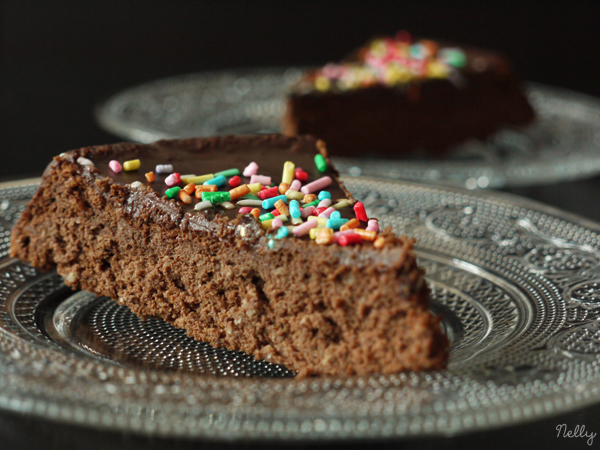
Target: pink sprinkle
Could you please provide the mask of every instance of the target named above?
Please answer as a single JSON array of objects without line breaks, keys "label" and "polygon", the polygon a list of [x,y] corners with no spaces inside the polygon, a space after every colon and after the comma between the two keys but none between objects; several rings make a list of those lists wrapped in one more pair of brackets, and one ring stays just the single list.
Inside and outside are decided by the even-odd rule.
[{"label": "pink sprinkle", "polygon": [[303,208],[301,211],[301,216],[304,220],[305,219],[311,215],[312,213],[316,208],[313,206],[308,206],[310,207]]},{"label": "pink sprinkle", "polygon": [[174,186],[181,183],[180,173],[174,173],[170,175],[165,179],[165,184],[170,187]]},{"label": "pink sprinkle", "polygon": [[282,220],[280,218],[276,217],[272,222],[272,229],[275,230],[281,227],[283,224]]},{"label": "pink sprinkle", "polygon": [[330,216],[332,212],[336,211],[335,208],[331,207],[328,208],[320,214],[319,215],[318,217],[330,218]]},{"label": "pink sprinkle", "polygon": [[258,170],[259,167],[257,163],[253,162],[251,162],[243,171],[243,176],[248,177],[249,177],[256,174]]},{"label": "pink sprinkle", "polygon": [[328,186],[332,183],[332,179],[328,176],[325,176],[321,178],[310,183],[306,185],[301,188],[301,192],[305,195],[309,194],[318,190],[323,189]]},{"label": "pink sprinkle", "polygon": [[332,200],[328,198],[325,198],[318,203],[318,207],[330,207],[332,203]]},{"label": "pink sprinkle", "polygon": [[366,230],[369,231],[373,231],[378,232],[379,230],[378,221],[373,219],[372,219],[368,221],[368,224]]},{"label": "pink sprinkle", "polygon": [[118,173],[122,171],[122,167],[120,163],[119,162],[115,160],[111,160],[109,163],[109,166],[111,170],[115,173]]},{"label": "pink sprinkle", "polygon": [[293,229],[293,233],[296,237],[300,237],[308,233],[309,233],[310,229],[315,228],[318,226],[318,222],[315,218],[304,223]]},{"label": "pink sprinkle", "polygon": [[238,212],[240,214],[246,214],[251,212],[253,208],[245,206],[247,207],[241,207]]},{"label": "pink sprinkle", "polygon": [[264,186],[270,186],[271,184],[271,177],[259,175],[252,175],[251,177],[250,184],[257,183],[259,183]]},{"label": "pink sprinkle", "polygon": [[302,184],[298,179],[294,179],[291,184],[289,189],[297,191],[301,190],[300,189]]},{"label": "pink sprinkle", "polygon": [[341,236],[349,234],[355,234],[353,230],[345,230],[347,231],[342,231],[334,232],[333,236],[335,244],[336,243],[338,243]]}]

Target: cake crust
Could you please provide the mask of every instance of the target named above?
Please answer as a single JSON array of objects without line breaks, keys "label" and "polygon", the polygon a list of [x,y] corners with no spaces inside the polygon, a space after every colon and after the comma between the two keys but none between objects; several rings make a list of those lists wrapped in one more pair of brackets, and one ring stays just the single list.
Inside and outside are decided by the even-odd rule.
[{"label": "cake crust", "polygon": [[406,237],[395,237],[389,230],[380,233],[386,243],[379,250],[368,244],[345,247],[317,245],[309,239],[281,239],[275,249],[268,246],[268,236],[253,216],[187,211],[178,203],[164,197],[147,185],[133,187],[103,175],[96,166],[80,164],[81,157],[93,161],[134,154],[141,158],[153,152],[184,148],[202,160],[202,155],[221,148],[261,146],[276,154],[297,146],[317,152],[315,139],[260,136],[166,141],[148,145],[124,144],[79,149],[55,158],[46,171],[41,186],[17,224],[11,236],[11,256],[18,257],[45,271],[55,268],[69,286],[113,298],[142,318],[158,317],[185,331],[193,338],[233,350],[239,350],[298,371],[299,376],[380,373],[445,368],[448,342],[441,330],[439,320],[429,312],[427,302],[428,290],[413,251],[413,241]]}]

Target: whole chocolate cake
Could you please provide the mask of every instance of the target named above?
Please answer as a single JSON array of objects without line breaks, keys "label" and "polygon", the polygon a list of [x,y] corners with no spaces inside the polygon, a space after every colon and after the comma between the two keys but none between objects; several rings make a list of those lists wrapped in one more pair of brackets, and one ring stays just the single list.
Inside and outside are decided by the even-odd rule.
[{"label": "whole chocolate cake", "polygon": [[368,218],[361,203],[354,200],[340,181],[325,152],[324,145],[312,138],[273,135],[160,141],[150,145],[120,144],[85,148],[64,153],[51,161],[36,194],[14,228],[11,238],[11,254],[43,270],[57,269],[71,287],[109,296],[141,317],[159,317],[184,330],[193,338],[233,350],[239,350],[298,371],[299,375],[388,373],[406,370],[441,369],[446,366],[448,343],[438,319],[428,311],[428,289],[416,261],[412,239],[379,230],[376,219]]},{"label": "whole chocolate cake", "polygon": [[413,41],[408,33],[402,32],[393,38],[377,38],[368,43],[339,64],[330,64],[306,74],[297,85],[293,86],[287,98],[287,107],[284,119],[284,133],[288,135],[312,134],[326,141],[331,155],[364,157],[371,156],[397,158],[424,151],[435,156],[441,155],[451,146],[471,138],[483,138],[506,126],[523,126],[533,121],[534,113],[509,62],[498,54],[484,50],[443,46],[432,40]]}]

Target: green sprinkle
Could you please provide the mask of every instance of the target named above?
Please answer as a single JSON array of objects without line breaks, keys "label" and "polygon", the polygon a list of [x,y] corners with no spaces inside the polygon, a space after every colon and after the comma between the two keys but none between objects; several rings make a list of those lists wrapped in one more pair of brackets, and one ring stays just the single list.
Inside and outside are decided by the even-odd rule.
[{"label": "green sprinkle", "polygon": [[324,158],[321,154],[317,154],[314,159],[318,171],[322,173],[324,173],[327,169],[327,164]]},{"label": "green sprinkle", "polygon": [[305,208],[311,206],[315,206],[319,204],[320,200],[318,200],[318,199],[303,205],[302,207]]},{"label": "green sprinkle", "polygon": [[273,214],[269,213],[262,214],[264,215],[259,216],[259,220],[262,222],[264,222],[266,220],[274,219],[275,216]]},{"label": "green sprinkle", "polygon": [[168,189],[167,189],[165,193],[168,198],[172,198],[176,197],[181,189],[180,187],[176,186]]},{"label": "green sprinkle", "polygon": [[467,58],[464,52],[459,49],[453,49],[444,49],[442,54],[442,58],[446,60],[449,65],[459,68],[466,66],[467,62]]},{"label": "green sprinkle", "polygon": [[203,201],[207,200],[214,204],[229,201],[231,200],[231,196],[229,192],[225,191],[218,191],[216,192],[202,192],[201,196]]},{"label": "green sprinkle", "polygon": [[252,194],[247,194],[243,196],[242,199],[256,200],[260,200],[260,198]]},{"label": "green sprinkle", "polygon": [[232,168],[234,169],[230,169],[214,173],[215,178],[219,176],[231,177],[232,176],[238,175],[240,174],[240,170],[236,168]]}]

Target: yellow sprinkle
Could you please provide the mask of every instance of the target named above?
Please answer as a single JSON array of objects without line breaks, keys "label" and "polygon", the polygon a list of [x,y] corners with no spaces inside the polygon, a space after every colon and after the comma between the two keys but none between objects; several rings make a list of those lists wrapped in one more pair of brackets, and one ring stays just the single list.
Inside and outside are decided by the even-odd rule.
[{"label": "yellow sprinkle", "polygon": [[307,221],[309,221],[313,219],[317,220],[319,228],[320,227],[325,227],[328,219],[324,217],[309,216],[307,219]]},{"label": "yellow sprinkle", "polygon": [[295,165],[294,163],[290,161],[286,161],[284,164],[283,168],[282,183],[284,183],[288,185],[290,185],[294,179],[295,175],[294,171],[295,169]]},{"label": "yellow sprinkle", "polygon": [[329,90],[331,85],[330,81],[327,77],[323,76],[317,76],[315,80],[315,88],[320,91],[324,92]]},{"label": "yellow sprinkle", "polygon": [[253,183],[247,185],[250,190],[251,195],[252,194],[256,194],[261,191],[261,184],[259,183]]},{"label": "yellow sprinkle", "polygon": [[135,159],[137,160],[132,160],[124,162],[123,167],[124,170],[127,171],[131,171],[136,170],[140,167],[140,163],[141,164],[139,159]]},{"label": "yellow sprinkle", "polygon": [[267,231],[270,230],[272,225],[273,219],[269,219],[262,222],[261,223],[262,228]]},{"label": "yellow sprinkle", "polygon": [[351,206],[350,202],[347,200],[341,200],[341,201],[331,206],[333,207],[333,208],[337,210]]},{"label": "yellow sprinkle", "polygon": [[206,181],[211,180],[216,177],[212,174],[206,174],[206,175],[187,177],[186,178],[182,177],[182,179],[186,184],[193,183],[196,185],[201,184]]},{"label": "yellow sprinkle", "polygon": [[289,189],[285,192],[286,197],[291,200],[295,200],[300,201],[304,198],[304,194],[301,193],[301,192]]}]

